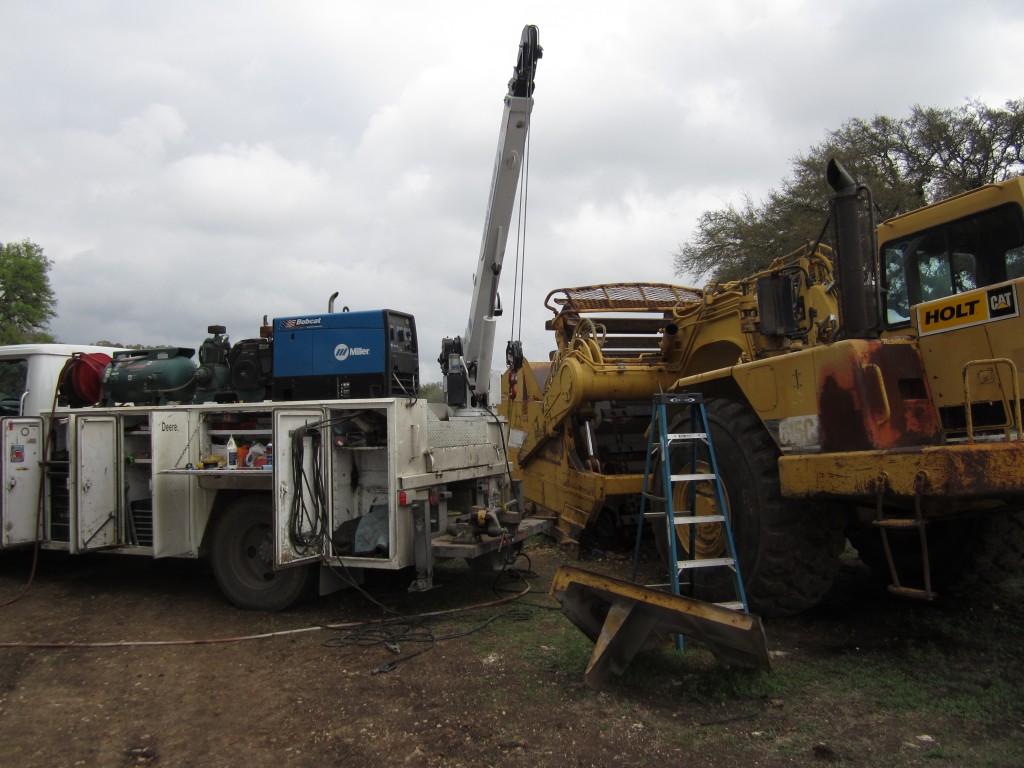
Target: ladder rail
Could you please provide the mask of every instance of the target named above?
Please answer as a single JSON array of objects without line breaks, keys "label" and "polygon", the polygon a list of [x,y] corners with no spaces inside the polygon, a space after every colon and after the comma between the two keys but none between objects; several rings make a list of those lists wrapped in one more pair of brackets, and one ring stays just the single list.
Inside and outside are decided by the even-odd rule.
[{"label": "ladder rail", "polygon": [[[655,406],[658,432],[662,454],[661,468],[663,492],[665,497],[665,506],[663,523],[666,527],[668,550],[667,558],[669,563],[675,562],[678,558],[677,541],[672,521],[674,517],[673,510],[673,480],[671,468],[671,454],[667,437],[668,433],[667,412],[664,402],[657,402]],[[680,595],[679,569],[669,569],[670,584],[672,593],[676,595]],[[655,425],[652,420],[652,432]],[[681,647],[681,642],[676,643]]]}]

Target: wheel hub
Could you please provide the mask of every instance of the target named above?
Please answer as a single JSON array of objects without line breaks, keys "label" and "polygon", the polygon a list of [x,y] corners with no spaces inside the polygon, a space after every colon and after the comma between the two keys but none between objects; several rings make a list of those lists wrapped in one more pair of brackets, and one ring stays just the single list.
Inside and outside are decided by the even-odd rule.
[{"label": "wheel hub", "polygon": [[[692,525],[676,525],[676,532],[679,545],[690,559],[701,559],[722,557],[726,552],[724,533],[724,526],[718,523]],[[720,515],[713,481],[681,481],[673,484],[673,508],[676,514],[692,509],[696,516]],[[710,473],[710,469],[705,462],[698,462],[695,473]],[[730,513],[726,501],[726,516]],[[691,533],[693,549],[691,554]]]},{"label": "wheel hub", "polygon": [[240,549],[242,553],[239,564],[239,575],[254,587],[273,581],[275,574],[273,567],[274,559],[274,548],[269,526],[261,525],[253,525],[245,532]]}]

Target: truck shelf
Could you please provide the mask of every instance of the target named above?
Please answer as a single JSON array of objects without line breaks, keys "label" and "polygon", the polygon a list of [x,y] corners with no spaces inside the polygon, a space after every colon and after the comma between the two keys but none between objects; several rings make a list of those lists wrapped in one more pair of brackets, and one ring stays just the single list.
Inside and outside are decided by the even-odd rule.
[{"label": "truck shelf", "polygon": [[160,470],[159,474],[230,477],[232,476],[243,477],[273,477],[272,467],[265,470],[257,469],[172,469]]},{"label": "truck shelf", "polygon": [[213,429],[206,431],[209,436],[221,436],[225,437],[236,436],[270,436],[272,433],[271,427],[264,429],[249,429],[229,430]]}]

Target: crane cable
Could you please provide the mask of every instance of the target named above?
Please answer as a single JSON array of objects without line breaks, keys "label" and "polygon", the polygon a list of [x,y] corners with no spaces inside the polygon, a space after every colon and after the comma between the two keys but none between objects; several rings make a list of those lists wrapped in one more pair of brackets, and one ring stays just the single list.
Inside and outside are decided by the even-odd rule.
[{"label": "crane cable", "polygon": [[519,212],[517,225],[515,266],[513,280],[512,315],[510,329],[510,336],[506,349],[506,366],[509,372],[509,400],[516,400],[516,384],[523,360],[521,339],[525,274],[526,256],[526,229],[528,206],[529,169],[530,147],[530,133],[527,132],[522,173],[520,179]]},{"label": "crane cable", "polygon": [[[523,172],[520,181],[520,193],[519,220],[517,225],[516,266],[513,288],[513,306],[512,329],[516,337],[521,337],[522,331],[522,317],[523,287],[525,279],[526,251],[526,228],[528,208],[529,167],[530,153],[530,133],[526,138],[526,150],[524,154]],[[516,326],[518,314],[518,328]]]}]

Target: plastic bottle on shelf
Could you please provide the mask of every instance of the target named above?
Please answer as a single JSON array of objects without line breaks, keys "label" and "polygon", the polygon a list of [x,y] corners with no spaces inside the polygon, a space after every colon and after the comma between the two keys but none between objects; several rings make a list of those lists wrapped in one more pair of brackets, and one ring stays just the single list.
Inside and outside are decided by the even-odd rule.
[{"label": "plastic bottle on shelf", "polygon": [[237,446],[232,434],[227,443],[227,469],[232,470],[237,469],[238,463],[238,455]]}]

